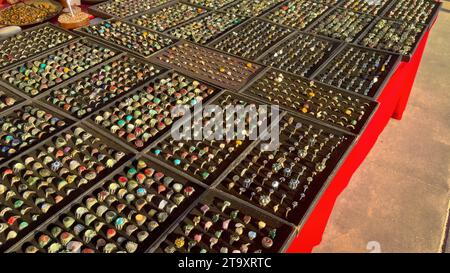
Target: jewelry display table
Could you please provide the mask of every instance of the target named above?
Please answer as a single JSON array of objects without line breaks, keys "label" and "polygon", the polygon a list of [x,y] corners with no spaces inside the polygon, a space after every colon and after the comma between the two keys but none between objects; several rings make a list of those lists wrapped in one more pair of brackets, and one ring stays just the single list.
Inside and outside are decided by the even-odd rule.
[{"label": "jewelry display table", "polygon": [[[25,29],[22,33],[3,40],[0,87],[0,148],[0,252],[130,252],[213,252],[227,253],[274,252],[309,253],[320,243],[337,198],[345,189],[391,119],[402,119],[440,3],[429,0],[414,2],[404,11],[402,2],[387,0],[376,6],[354,0],[265,0],[254,2],[246,0],[186,1],[151,0],[115,0],[93,6],[84,4],[80,8],[97,16],[88,26],[69,31],[57,27],[57,20]],[[279,105],[280,117],[267,113],[258,123],[277,122],[279,147],[272,151],[258,149],[269,129],[277,128],[275,123],[265,126],[254,140],[253,117],[238,116],[233,124],[244,124],[244,139],[175,139],[173,133],[183,127],[178,121],[186,112],[175,114],[171,111],[181,105],[197,113],[197,104],[220,107],[235,106],[247,107],[255,113],[258,106]],[[206,127],[216,121],[216,117],[203,117],[187,127]],[[226,136],[234,135],[235,126],[227,126]]]}]

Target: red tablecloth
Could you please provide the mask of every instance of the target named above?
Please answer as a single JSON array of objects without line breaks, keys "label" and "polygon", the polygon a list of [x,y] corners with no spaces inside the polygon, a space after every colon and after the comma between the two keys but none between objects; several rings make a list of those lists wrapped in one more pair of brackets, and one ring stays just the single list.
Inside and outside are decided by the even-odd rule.
[{"label": "red tablecloth", "polygon": [[408,63],[402,62],[395,73],[382,92],[378,100],[380,105],[378,110],[364,132],[360,135],[359,139],[330,184],[322,196],[297,237],[292,243],[287,252],[292,253],[302,252],[307,253],[312,252],[313,248],[320,244],[325,228],[330,216],[337,198],[347,186],[353,174],[363,161],[373,147],[382,132],[388,123],[391,117],[400,120],[406,107],[424,51],[430,31],[427,31],[411,59]]}]

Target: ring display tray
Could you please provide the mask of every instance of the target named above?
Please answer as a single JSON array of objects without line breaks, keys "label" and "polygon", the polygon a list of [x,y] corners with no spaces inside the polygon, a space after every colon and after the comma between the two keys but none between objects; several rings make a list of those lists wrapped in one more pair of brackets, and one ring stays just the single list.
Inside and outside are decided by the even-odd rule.
[{"label": "ring display tray", "polygon": [[372,98],[377,99],[383,89],[401,62],[401,56],[397,54],[391,54],[377,50],[351,45],[345,45],[337,54],[314,73],[311,78],[322,83],[349,91],[361,94]]},{"label": "ring display tray", "polygon": [[148,11],[153,9],[170,1],[171,0],[110,0],[112,1],[103,2],[88,8],[88,12],[93,15],[97,17],[104,18],[123,18],[135,15],[139,13]]},{"label": "ring display tray", "polygon": [[148,58],[157,52],[163,50],[177,41],[163,34],[160,34],[129,23],[125,21],[121,21],[113,19],[103,21],[98,23],[98,24],[80,28],[74,31],[81,35],[88,36],[96,40],[99,40],[112,47],[117,47],[117,48],[137,55],[144,58]]},{"label": "ring display tray", "polygon": [[0,163],[7,161],[20,154],[59,132],[74,122],[45,107],[32,103],[30,104],[21,104],[19,108],[12,108],[8,111],[4,112],[0,118],[0,144],[2,148],[0,152]]},{"label": "ring display tray", "polygon": [[164,235],[162,240],[152,250],[152,252],[161,253],[249,253],[282,252],[288,247],[290,242],[295,234],[294,228],[287,224],[239,201],[229,198],[218,192],[211,190],[202,196],[199,201],[180,222],[176,224],[171,231]]},{"label": "ring display tray", "polygon": [[250,17],[257,17],[262,15],[284,2],[284,0],[261,0],[257,1],[251,0],[240,0],[233,3],[223,8],[222,7],[222,11],[229,13],[235,14],[239,14]]},{"label": "ring display tray", "polygon": [[[163,52],[157,54],[151,58],[151,62],[177,70],[189,76],[206,81],[223,88],[236,91],[244,86],[262,70],[262,66],[212,49],[186,42],[181,41]],[[206,68],[199,67],[204,65]]]},{"label": "ring display tray", "polygon": [[365,33],[367,29],[371,24],[376,17],[368,14],[361,13],[339,8],[336,8],[325,17],[321,20],[312,25],[308,32],[318,35],[323,36],[334,39],[340,40],[347,43],[352,43],[354,42]]},{"label": "ring display tray", "polygon": [[[258,128],[254,127],[251,121],[256,118],[261,122],[268,124],[275,121],[276,117],[272,117],[271,109],[266,109],[265,113],[259,111],[259,102],[255,101],[250,98],[234,94],[230,92],[224,92],[209,102],[206,107],[211,106],[218,107],[224,112],[213,112],[219,116],[204,117],[204,120],[196,120],[196,108],[191,116],[192,119],[182,120],[178,127],[174,128],[172,132],[159,141],[150,146],[148,154],[167,165],[184,173],[199,182],[211,185],[224,171],[233,162],[255,141]],[[213,136],[207,136],[207,128],[214,126],[219,118],[223,123],[224,127],[221,133],[221,140],[216,140],[210,138]],[[242,136],[238,137],[233,130],[242,126],[246,128],[242,132]],[[251,110],[258,111],[257,117],[251,117]],[[173,131],[180,133],[180,137],[174,138]],[[202,135],[207,139],[197,140]],[[239,108],[228,108],[226,107],[241,107]]]},{"label": "ring display tray", "polygon": [[109,103],[118,99],[127,94],[129,94],[144,84],[167,70],[150,63],[144,59],[123,53],[106,62],[96,69],[91,70],[88,74],[77,76],[57,87],[50,90],[41,100],[78,119],[82,119],[105,106]]},{"label": "ring display tray", "polygon": [[295,32],[280,42],[269,50],[264,54],[257,58],[257,61],[265,65],[283,70],[305,77],[310,77],[325,63],[342,47],[343,43],[340,41],[306,33],[299,32]]},{"label": "ring display tray", "polygon": [[45,23],[27,29],[11,37],[0,39],[0,54],[1,58],[0,63],[0,70],[2,70],[12,66],[17,63],[24,61],[36,55],[44,53],[52,49],[69,42],[78,37],[77,35],[64,29],[49,23]]},{"label": "ring display tray", "polygon": [[200,82],[173,71],[169,72],[157,77],[136,91],[132,93],[94,114],[90,118],[90,122],[101,129],[105,134],[127,144],[133,149],[141,151],[169,131],[173,124],[183,116],[171,111],[176,107],[181,107],[185,106],[189,108],[193,107],[198,103],[205,102],[212,96],[219,92],[217,88]]},{"label": "ring display tray", "polygon": [[293,32],[293,30],[275,24],[269,21],[258,19],[251,19],[236,28],[221,37],[210,44],[211,47],[224,52],[247,59],[255,60],[268,50],[281,41],[287,36]]},{"label": "ring display tray", "polygon": [[358,134],[363,131],[378,107],[378,103],[358,94],[329,86],[276,69],[270,68],[261,73],[260,77],[242,91],[243,94],[259,99],[266,103],[279,105],[284,109],[290,112],[315,121],[323,122],[351,133]]},{"label": "ring display tray", "polygon": [[385,18],[380,18],[378,21],[374,22],[367,32],[356,42],[360,45],[368,48],[372,48],[392,54],[398,54],[402,55],[402,61],[409,62],[411,58],[414,54],[419,44],[427,30],[427,25],[415,24],[413,25],[406,22],[396,21]]},{"label": "ring display tray", "polygon": [[161,32],[169,31],[174,28],[189,21],[194,20],[199,16],[204,14],[209,11],[207,9],[191,5],[190,4],[178,1],[174,1],[168,3],[148,12],[138,14],[138,15],[127,17],[127,21],[138,26],[155,31]]},{"label": "ring display tray", "polygon": [[80,38],[57,48],[50,52],[33,58],[14,67],[3,71],[1,80],[3,85],[15,90],[18,90],[29,96],[33,97],[46,92],[49,89],[62,83],[67,80],[91,69],[117,55],[121,53],[117,50],[106,47],[101,44],[87,38]]},{"label": "ring display tray", "polygon": [[356,12],[365,13],[376,16],[382,16],[393,4],[396,0],[384,0],[370,1],[348,0],[343,0],[339,3],[341,3],[341,7],[346,9],[355,11]]},{"label": "ring display tray", "polygon": [[204,45],[209,43],[220,37],[224,34],[238,26],[247,20],[249,18],[244,16],[216,11],[206,13],[191,20],[178,25],[178,26],[167,31],[165,33],[180,40],[184,40]]},{"label": "ring display tray", "polygon": [[225,7],[236,2],[236,0],[185,0],[184,2],[208,9],[217,10]]},{"label": "ring display tray", "polygon": [[396,0],[390,8],[385,14],[384,16],[388,18],[411,23],[416,23],[428,25],[428,30],[434,22],[437,16],[442,5],[442,1],[428,0],[410,1],[400,0]]},{"label": "ring display tray", "polygon": [[334,7],[315,1],[293,0],[291,1],[287,1],[268,12],[264,16],[264,18],[279,24],[299,30],[306,30],[308,29],[317,22],[320,22],[322,18],[335,9]]},{"label": "ring display tray", "polygon": [[226,176],[213,185],[218,189],[230,194],[296,225],[300,225],[320,194],[325,189],[344,160],[355,140],[354,136],[300,118],[287,113],[281,120],[280,125],[279,148],[266,151],[257,145],[241,159],[235,162]]}]

